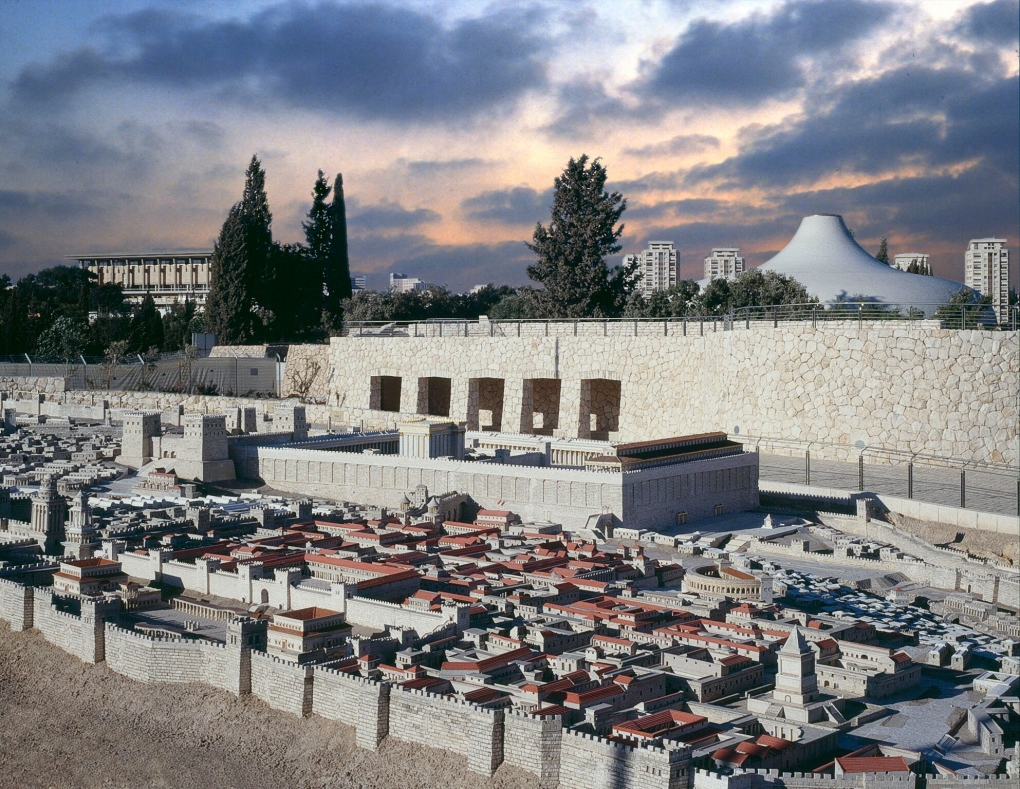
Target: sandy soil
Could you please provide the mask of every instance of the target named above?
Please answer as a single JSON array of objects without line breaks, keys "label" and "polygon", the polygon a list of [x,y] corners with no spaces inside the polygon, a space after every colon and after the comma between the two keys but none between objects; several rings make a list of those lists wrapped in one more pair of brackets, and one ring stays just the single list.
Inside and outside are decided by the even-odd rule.
[{"label": "sandy soil", "polygon": [[12,633],[5,622],[0,625],[0,787],[112,788],[117,787],[201,787],[211,789],[302,789],[306,787],[354,787],[390,789],[493,787],[500,789],[524,789],[532,784],[529,774],[504,765],[491,780],[467,772],[465,759],[445,752],[386,739],[376,754],[355,748],[353,729],[316,717],[300,719],[273,710],[254,697],[238,697],[200,685],[142,685],[112,672],[105,665],[89,666],[45,641],[38,632]]}]

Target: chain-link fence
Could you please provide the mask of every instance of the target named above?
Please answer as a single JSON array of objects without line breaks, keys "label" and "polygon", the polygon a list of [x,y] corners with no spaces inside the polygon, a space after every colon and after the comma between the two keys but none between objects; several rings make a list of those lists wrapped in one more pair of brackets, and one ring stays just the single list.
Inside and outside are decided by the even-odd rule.
[{"label": "chain-link fence", "polygon": [[40,357],[0,357],[0,376],[57,377],[65,379],[65,390],[88,390],[170,391],[197,394],[238,396],[251,395],[279,395],[285,367],[275,358],[193,357],[178,352],[150,359],[134,357],[113,365],[101,357],[80,357],[72,362]]}]

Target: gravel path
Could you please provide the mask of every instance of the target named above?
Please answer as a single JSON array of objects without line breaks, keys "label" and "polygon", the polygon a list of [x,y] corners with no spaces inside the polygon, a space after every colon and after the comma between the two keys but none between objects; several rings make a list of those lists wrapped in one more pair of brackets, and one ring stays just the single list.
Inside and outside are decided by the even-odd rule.
[{"label": "gravel path", "polygon": [[0,787],[57,787],[61,789],[130,787],[228,789],[296,789],[328,787],[392,789],[492,787],[498,789],[524,789],[533,783],[528,774],[504,765],[491,780],[467,772],[465,759],[449,753],[387,739],[376,754],[355,748],[353,729],[316,717],[301,719],[273,710],[254,697],[238,697],[201,685],[142,685],[112,672],[104,665],[88,666],[45,641],[36,630],[13,634],[5,622],[0,627]]}]

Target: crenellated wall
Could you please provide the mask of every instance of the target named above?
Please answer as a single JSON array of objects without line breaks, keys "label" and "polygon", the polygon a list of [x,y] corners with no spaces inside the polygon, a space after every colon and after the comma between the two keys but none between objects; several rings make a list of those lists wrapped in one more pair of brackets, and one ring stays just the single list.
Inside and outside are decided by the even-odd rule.
[{"label": "crenellated wall", "polygon": [[507,764],[524,770],[536,776],[538,786],[542,789],[554,789],[559,783],[562,730],[562,721],[559,716],[533,715],[515,710],[504,710],[504,760]]},{"label": "crenellated wall", "polygon": [[442,696],[432,695],[422,691],[393,686],[390,690],[389,709],[389,734],[394,738],[431,747],[441,741],[445,749],[467,757],[468,770],[490,776],[503,761],[504,712],[475,706],[467,702]]},{"label": "crenellated wall", "polygon": [[313,669],[314,685],[312,712],[323,717],[339,721],[355,727],[357,746],[370,750],[377,750],[379,743],[389,734],[389,702],[390,684],[340,672],[325,667],[317,666]]},{"label": "crenellated wall", "polygon": [[587,787],[591,789],[619,789],[623,787],[641,787],[645,789],[687,789],[690,781],[690,748],[668,749],[653,747],[636,748],[593,735],[578,733],[565,729],[562,733],[559,778],[561,787]]},{"label": "crenellated wall", "polygon": [[305,716],[312,713],[313,685],[313,670],[311,666],[304,666],[289,662],[263,652],[252,652],[251,657],[251,694],[266,702],[270,707],[299,716]]}]

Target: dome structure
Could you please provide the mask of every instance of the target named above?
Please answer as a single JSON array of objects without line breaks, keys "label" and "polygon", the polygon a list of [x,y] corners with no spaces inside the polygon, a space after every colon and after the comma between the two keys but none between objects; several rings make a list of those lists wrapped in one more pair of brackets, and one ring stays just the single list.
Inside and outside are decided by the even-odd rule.
[{"label": "dome structure", "polygon": [[866,300],[892,304],[926,306],[931,313],[933,306],[947,303],[951,296],[965,286],[952,280],[907,273],[884,264],[865,251],[852,237],[841,216],[830,214],[805,216],[794,236],[784,248],[760,268],[761,271],[772,271],[794,278],[823,303],[831,303],[840,300],[853,301],[857,295]]}]

